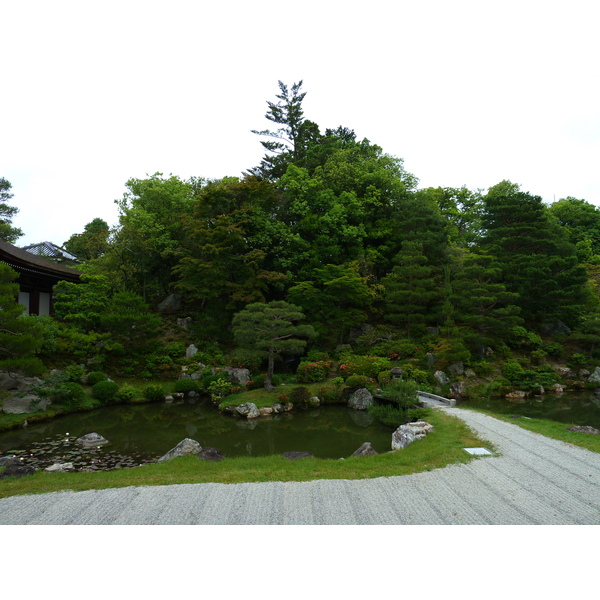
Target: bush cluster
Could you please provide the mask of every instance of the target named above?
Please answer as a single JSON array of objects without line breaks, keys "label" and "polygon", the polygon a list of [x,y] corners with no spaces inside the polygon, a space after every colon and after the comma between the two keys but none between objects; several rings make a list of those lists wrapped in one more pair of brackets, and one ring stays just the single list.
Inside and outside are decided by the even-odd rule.
[{"label": "bush cluster", "polygon": [[290,396],[290,402],[295,406],[303,408],[307,407],[312,396],[309,389],[303,386],[297,386],[291,389]]},{"label": "bush cluster", "polygon": [[375,380],[369,377],[361,375],[354,375],[347,378],[345,382],[345,387],[352,389],[362,388],[363,387],[367,389],[372,393],[374,392],[376,384]]},{"label": "bush cluster", "polygon": [[173,390],[176,393],[182,393],[187,394],[190,392],[200,392],[200,386],[196,380],[188,379],[180,379],[175,382]]},{"label": "bush cluster", "polygon": [[105,405],[116,401],[119,388],[117,383],[110,381],[99,381],[92,386],[92,394],[93,398],[97,399],[101,404]]},{"label": "bush cluster", "polygon": [[380,372],[391,368],[391,362],[389,358],[374,356],[363,356],[347,355],[343,357],[339,367],[340,374],[346,378],[353,375],[360,375],[372,378],[377,378]]},{"label": "bush cluster", "polygon": [[[246,385],[246,389],[251,390],[260,389],[264,387],[264,385],[266,378],[266,374],[262,374],[257,376],[256,376],[250,381]],[[272,384],[276,387],[281,385],[281,378],[277,375],[273,375],[272,380]]]},{"label": "bush cluster", "polygon": [[87,379],[87,384],[93,387],[96,383],[100,382],[105,381],[109,378],[108,377],[104,372],[96,371],[88,374]]},{"label": "bush cluster", "polygon": [[158,384],[152,384],[147,386],[143,389],[142,393],[145,399],[151,402],[156,402],[163,401],[165,397],[165,391],[162,385]]},{"label": "bush cluster", "polygon": [[331,368],[332,361],[328,360],[313,362],[304,362],[299,365],[296,372],[297,380],[300,383],[316,383],[325,380]]}]

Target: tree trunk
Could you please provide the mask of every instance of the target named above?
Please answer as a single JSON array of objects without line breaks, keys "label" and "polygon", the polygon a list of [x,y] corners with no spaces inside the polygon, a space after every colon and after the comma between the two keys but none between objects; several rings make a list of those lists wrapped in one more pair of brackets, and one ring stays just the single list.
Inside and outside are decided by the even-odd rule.
[{"label": "tree trunk", "polygon": [[272,383],[273,374],[274,370],[274,358],[271,353],[268,358],[268,365],[267,376],[265,380],[264,387],[267,391],[271,391],[275,389]]}]

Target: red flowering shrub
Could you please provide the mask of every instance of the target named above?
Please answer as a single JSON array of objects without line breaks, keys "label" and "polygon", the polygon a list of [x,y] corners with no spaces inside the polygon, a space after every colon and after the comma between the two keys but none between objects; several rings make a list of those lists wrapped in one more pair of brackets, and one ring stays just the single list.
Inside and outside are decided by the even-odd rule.
[{"label": "red flowering shrub", "polygon": [[326,361],[310,362],[302,363],[298,366],[296,374],[298,383],[313,383],[325,380],[331,368],[332,361],[328,360]]}]

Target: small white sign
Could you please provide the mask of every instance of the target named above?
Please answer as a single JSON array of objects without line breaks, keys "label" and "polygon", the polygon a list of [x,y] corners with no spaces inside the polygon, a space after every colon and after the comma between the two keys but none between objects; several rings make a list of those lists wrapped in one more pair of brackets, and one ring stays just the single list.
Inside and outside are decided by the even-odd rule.
[{"label": "small white sign", "polygon": [[464,450],[473,455],[492,455],[492,452],[491,452],[485,448],[464,448]]}]

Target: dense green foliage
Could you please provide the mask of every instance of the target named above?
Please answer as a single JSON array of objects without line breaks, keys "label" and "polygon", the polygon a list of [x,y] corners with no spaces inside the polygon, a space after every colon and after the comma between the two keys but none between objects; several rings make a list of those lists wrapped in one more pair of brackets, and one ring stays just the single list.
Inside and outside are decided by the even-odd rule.
[{"label": "dense green foliage", "polygon": [[[251,380],[246,389],[276,385],[275,360],[282,360],[277,372],[302,384],[320,384],[323,402],[341,402],[347,389],[361,383],[371,387],[390,385],[390,368],[397,366],[423,389],[436,385],[432,373],[461,361],[479,377],[498,376],[497,389],[519,386],[529,389],[552,384],[548,362],[561,360],[577,369],[593,367],[600,354],[600,210],[584,200],[568,197],[550,205],[506,179],[486,190],[444,187],[418,189],[418,178],[405,170],[403,160],[385,153],[383,149],[344,126],[324,130],[304,116],[302,81],[289,87],[280,81],[276,100],[267,104],[268,129],[256,130],[266,152],[259,165],[238,177],[184,179],[159,173],[126,182],[126,194],[118,201],[119,223],[115,228],[96,218],[68,240],[65,246],[85,261],[80,285],[62,282],[55,287],[54,318],[21,318],[21,308],[8,300],[17,290],[3,270],[6,326],[0,327],[0,359],[29,361],[33,370],[37,356],[48,366],[75,368],[149,380],[176,380],[181,373],[199,371],[199,381],[181,380],[178,390],[211,392],[215,399],[237,387],[218,366],[249,368]],[[10,199],[8,182],[2,181],[2,202]],[[199,353],[187,359],[186,348],[193,342]]]},{"label": "dense green foliage", "polygon": [[38,374],[40,365],[35,356],[36,352],[40,350],[43,342],[42,335],[42,329],[35,317],[23,316],[24,308],[16,300],[20,285],[14,283],[17,274],[7,265],[0,263],[0,370],[24,370],[31,374]]},{"label": "dense green foliage", "polygon": [[13,185],[3,177],[0,177],[0,239],[13,244],[17,239],[23,235],[23,231],[19,228],[12,226],[12,218],[18,213],[19,209],[9,203],[14,195],[10,191]]}]

